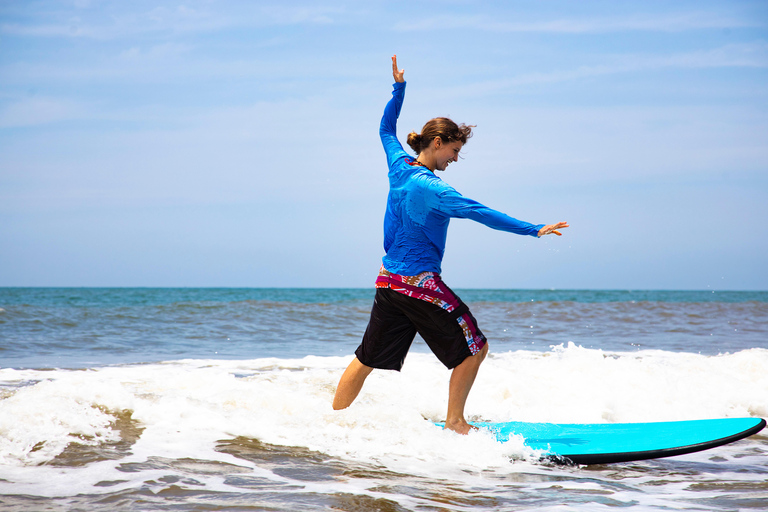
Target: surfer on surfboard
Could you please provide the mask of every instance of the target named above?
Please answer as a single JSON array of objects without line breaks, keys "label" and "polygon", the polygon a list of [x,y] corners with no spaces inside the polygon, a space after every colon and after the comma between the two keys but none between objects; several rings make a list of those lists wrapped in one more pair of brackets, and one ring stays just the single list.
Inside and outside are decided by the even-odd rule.
[{"label": "surfer on surfboard", "polygon": [[472,428],[464,418],[464,407],[479,368],[488,351],[487,341],[468,308],[441,279],[440,275],[448,225],[451,218],[469,218],[498,230],[539,237],[553,233],[560,236],[560,229],[568,227],[566,221],[550,225],[535,225],[515,219],[463,196],[435,175],[435,171],[443,171],[453,162],[457,162],[460,151],[471,135],[473,126],[458,125],[448,118],[435,118],[427,122],[420,133],[411,132],[406,141],[418,156],[414,159],[405,151],[396,136],[396,123],[403,103],[405,90],[404,71],[399,69],[394,55],[392,65],[395,83],[392,98],[386,106],[380,127],[380,135],[387,157],[390,187],[384,222],[384,248],[386,252],[376,283],[376,294],[369,323],[355,357],[339,380],[332,406],[337,410],[347,408],[358,395],[368,375],[375,369],[400,370],[416,333],[420,334],[438,359],[452,371],[445,428],[465,435]]}]

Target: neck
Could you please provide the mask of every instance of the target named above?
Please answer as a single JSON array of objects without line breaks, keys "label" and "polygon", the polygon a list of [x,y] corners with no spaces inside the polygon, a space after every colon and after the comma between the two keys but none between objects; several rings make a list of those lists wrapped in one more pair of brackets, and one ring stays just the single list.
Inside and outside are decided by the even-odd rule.
[{"label": "neck", "polygon": [[433,156],[430,155],[426,152],[421,152],[417,158],[417,162],[426,167],[431,171],[434,172],[436,167],[436,164]]}]

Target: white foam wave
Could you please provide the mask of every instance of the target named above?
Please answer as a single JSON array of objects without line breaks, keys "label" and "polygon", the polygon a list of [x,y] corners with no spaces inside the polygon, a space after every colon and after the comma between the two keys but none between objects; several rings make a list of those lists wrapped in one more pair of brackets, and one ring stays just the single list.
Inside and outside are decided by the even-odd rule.
[{"label": "white foam wave", "polygon": [[[0,385],[4,390],[0,404],[0,480],[0,488],[10,485],[35,495],[52,495],[83,486],[93,493],[93,485],[104,480],[120,481],[110,491],[133,485],[130,476],[117,465],[160,458],[213,460],[247,467],[269,479],[282,478],[245,461],[215,450],[217,441],[243,437],[274,445],[303,447],[348,460],[371,462],[413,474],[434,474],[437,467],[446,472],[506,467],[505,471],[515,471],[508,459],[532,456],[519,439],[501,445],[488,434],[478,433],[465,437],[445,432],[431,423],[445,418],[449,373],[430,354],[410,354],[402,372],[373,372],[358,399],[347,411],[333,411],[330,406],[335,387],[350,357],[308,357],[301,359],[262,359],[246,361],[188,360],[158,364],[104,367],[85,371],[0,369]],[[737,416],[768,416],[768,349],[754,349],[718,356],[653,351],[610,353],[568,345],[545,352],[518,351],[490,355],[483,365],[466,408],[471,419],[499,421],[598,422],[660,421]],[[121,461],[105,461],[65,470],[37,466],[54,460],[71,443],[96,444],[114,441],[121,436],[115,426],[116,414],[128,410],[142,433]]]}]

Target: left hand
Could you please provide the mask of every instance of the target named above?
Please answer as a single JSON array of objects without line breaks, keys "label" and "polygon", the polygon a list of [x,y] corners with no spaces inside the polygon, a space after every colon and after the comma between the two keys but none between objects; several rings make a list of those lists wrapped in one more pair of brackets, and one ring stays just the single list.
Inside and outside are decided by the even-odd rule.
[{"label": "left hand", "polygon": [[399,70],[397,66],[397,58],[395,54],[392,58],[393,71],[393,75],[395,82],[401,83],[404,82],[404,70]]},{"label": "left hand", "polygon": [[538,233],[538,237],[549,234],[555,234],[560,237],[563,234],[558,230],[569,227],[568,222],[559,222],[552,225],[547,225],[540,229]]}]

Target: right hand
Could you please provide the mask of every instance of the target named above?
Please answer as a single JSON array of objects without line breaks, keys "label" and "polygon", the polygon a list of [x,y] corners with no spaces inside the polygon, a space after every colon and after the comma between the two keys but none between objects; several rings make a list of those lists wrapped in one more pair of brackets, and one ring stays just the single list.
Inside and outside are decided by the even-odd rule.
[{"label": "right hand", "polygon": [[397,66],[397,59],[396,55],[393,55],[392,59],[393,71],[393,75],[395,82],[401,83],[404,82],[404,70],[399,70]]},{"label": "right hand", "polygon": [[558,230],[569,227],[568,222],[558,222],[558,223],[551,225],[544,226],[538,233],[538,237],[549,234],[554,234],[558,236],[562,236],[562,233]]}]

